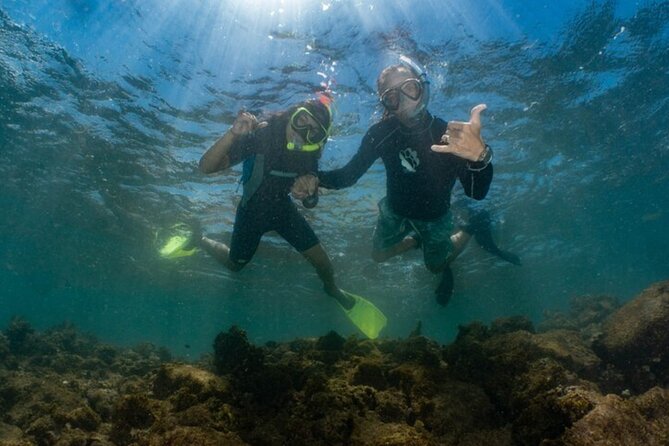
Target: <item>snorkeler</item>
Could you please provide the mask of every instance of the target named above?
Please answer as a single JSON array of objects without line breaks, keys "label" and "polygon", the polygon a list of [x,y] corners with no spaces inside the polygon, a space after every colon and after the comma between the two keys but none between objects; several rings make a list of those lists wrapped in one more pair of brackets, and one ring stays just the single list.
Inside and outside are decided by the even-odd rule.
[{"label": "snorkeler", "polygon": [[[353,323],[370,338],[375,338],[386,323],[386,318],[375,306],[363,298],[342,290],[336,285],[333,266],[328,255],[310,226],[289,196],[296,179],[303,175],[317,171],[319,158],[330,134],[332,118],[328,97],[323,96],[318,100],[311,100],[300,103],[261,122],[253,115],[247,112],[240,112],[229,130],[204,153],[199,162],[200,171],[209,174],[220,172],[243,161],[243,195],[236,214],[230,246],[201,235],[200,231],[195,230],[195,239],[188,244],[171,250],[168,254],[174,258],[180,252],[189,253],[194,246],[199,246],[232,271],[239,271],[247,265],[255,254],[262,236],[268,231],[275,231],[307,259],[316,270],[324,285],[325,292],[339,303]],[[300,198],[306,207],[316,206],[317,196],[314,192]]]},{"label": "snorkeler", "polygon": [[482,104],[473,108],[468,122],[446,122],[430,114],[427,109],[429,98],[429,83],[426,73],[409,58],[401,56],[401,64],[389,66],[382,71],[377,81],[378,94],[384,109],[383,119],[368,130],[356,154],[344,167],[331,171],[320,171],[317,178],[313,176],[302,178],[301,183],[305,188],[312,189],[318,185],[325,188],[338,189],[353,185],[378,158],[382,159],[386,172],[386,196],[379,203],[379,215],[373,238],[373,260],[381,262],[412,249],[422,248],[426,267],[434,273],[441,273],[441,280],[435,291],[437,303],[445,306],[453,294],[453,277],[450,264],[464,249],[472,235],[487,250],[515,264],[520,264],[518,257],[497,248],[490,235],[490,218],[473,218],[468,225],[454,232],[453,218],[450,210],[451,192],[458,179],[466,195],[476,200],[482,200],[486,196],[493,177],[492,150],[481,137],[480,113],[487,107]]}]

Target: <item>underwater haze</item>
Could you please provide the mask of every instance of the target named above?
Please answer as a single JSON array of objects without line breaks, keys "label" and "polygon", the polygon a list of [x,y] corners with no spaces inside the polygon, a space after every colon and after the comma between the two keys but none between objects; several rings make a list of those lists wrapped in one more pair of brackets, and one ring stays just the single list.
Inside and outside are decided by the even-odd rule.
[{"label": "underwater haze", "polygon": [[267,235],[249,267],[233,274],[202,253],[170,261],[159,257],[155,238],[178,222],[200,220],[207,235],[228,244],[239,196],[240,165],[220,175],[203,175],[196,166],[202,153],[228,129],[240,108],[257,113],[279,111],[328,87],[334,93],[335,129],[321,161],[321,169],[339,168],[353,156],[366,130],[381,117],[375,86],[379,71],[405,54],[426,67],[432,85],[431,112],[446,120],[467,120],[472,106],[484,102],[483,137],[494,149],[495,176],[487,199],[477,203],[465,197],[457,183],[452,208],[457,217],[477,208],[490,212],[500,246],[521,256],[522,267],[506,263],[472,243],[454,264],[455,294],[445,309],[433,299],[437,278],[426,270],[418,250],[379,266],[371,260],[371,238],[377,215],[376,202],[385,195],[385,171],[378,161],[353,188],[324,192],[316,209],[302,210],[333,259],[340,287],[373,300],[389,319],[384,337],[406,337],[420,320],[424,334],[443,343],[451,341],[461,324],[519,314],[540,322],[545,311],[565,309],[574,296],[608,293],[625,302],[652,282],[669,278],[669,1],[547,1],[497,0],[471,1],[294,0],[200,1],[176,0],[0,0],[0,323],[18,314],[40,329],[67,321],[117,345],[153,342],[187,358],[209,352],[215,334],[236,324],[256,343],[322,335],[332,329],[346,336],[358,332],[326,294],[313,268],[279,236]]}]

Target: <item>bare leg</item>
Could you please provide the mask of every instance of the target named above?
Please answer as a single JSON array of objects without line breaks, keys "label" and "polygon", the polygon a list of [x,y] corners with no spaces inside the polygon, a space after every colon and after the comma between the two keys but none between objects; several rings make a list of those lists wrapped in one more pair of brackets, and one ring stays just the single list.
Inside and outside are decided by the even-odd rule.
[{"label": "bare leg", "polygon": [[381,263],[393,257],[401,254],[410,250],[414,249],[418,246],[418,242],[415,237],[408,236],[401,241],[395,245],[391,247],[384,250],[374,250],[372,254],[373,261]]},{"label": "bare leg", "polygon": [[330,296],[336,299],[344,308],[349,309],[353,306],[354,301],[342,293],[335,283],[334,274],[334,269],[328,255],[323,248],[321,244],[318,244],[300,253],[311,263],[316,270],[319,277],[323,283],[325,292]]},{"label": "bare leg", "polygon": [[449,255],[446,260],[446,264],[449,264],[457,258],[464,250],[468,243],[472,235],[462,230],[460,230],[453,234],[452,234],[450,238],[453,245],[453,251]]},{"label": "bare leg", "polygon": [[462,230],[459,230],[450,236],[451,241],[453,245],[453,249],[443,263],[439,265],[426,265],[429,270],[434,273],[438,273],[442,271],[461,254],[471,238],[471,234],[468,233]]},{"label": "bare leg", "polygon": [[224,244],[203,236],[200,241],[199,245],[209,254],[231,271],[240,271],[246,264],[241,264],[230,261],[229,256],[230,249]]}]

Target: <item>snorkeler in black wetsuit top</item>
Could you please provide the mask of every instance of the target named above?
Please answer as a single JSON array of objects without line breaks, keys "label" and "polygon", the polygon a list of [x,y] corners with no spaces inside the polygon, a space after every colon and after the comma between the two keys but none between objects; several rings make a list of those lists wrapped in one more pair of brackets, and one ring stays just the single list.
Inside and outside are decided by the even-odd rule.
[{"label": "snorkeler in black wetsuit top", "polygon": [[[243,161],[243,197],[236,214],[230,247],[201,235],[198,230],[194,230],[193,246],[198,245],[232,271],[239,271],[253,258],[263,234],[272,230],[277,232],[313,265],[324,285],[325,292],[340,304],[351,321],[370,338],[375,338],[386,324],[386,318],[372,303],[359,296],[339,289],[335,282],[333,265],[312,229],[289,196],[294,186],[304,175],[317,172],[320,155],[330,133],[332,118],[328,99],[324,96],[319,99],[304,102],[271,117],[265,122],[260,122],[250,113],[240,112],[229,131],[205,152],[200,161],[200,169],[205,173],[217,173]],[[314,207],[317,201],[317,188],[313,187],[306,192],[302,189],[293,193],[294,197],[303,201],[306,207]]]},{"label": "snorkeler in black wetsuit top", "polygon": [[232,271],[239,271],[252,259],[264,233],[275,230],[310,262],[316,269],[328,295],[337,298],[344,307],[350,307],[352,303],[336,286],[331,262],[315,234],[289,196],[291,188],[297,177],[317,170],[321,151],[327,140],[331,123],[331,114],[328,106],[315,100],[302,103],[275,115],[265,122],[260,122],[250,113],[240,112],[232,126],[200,159],[200,169],[205,173],[214,173],[222,171],[240,162],[245,161],[243,180],[244,193],[236,215],[230,247],[205,237],[199,241],[200,246]]},{"label": "snorkeler in black wetsuit top", "polygon": [[462,251],[473,234],[486,250],[496,254],[505,253],[508,261],[519,264],[519,259],[512,254],[499,250],[492,241],[489,228],[489,219],[478,219],[454,233],[453,219],[450,210],[451,193],[456,181],[460,182],[466,195],[476,200],[482,200],[486,196],[493,177],[492,152],[481,136],[480,113],[487,107],[481,104],[473,108],[469,122],[445,122],[426,111],[429,98],[429,84],[426,74],[411,60],[403,57],[401,64],[388,67],[382,71],[377,82],[379,97],[385,109],[384,119],[368,130],[357,153],[344,167],[332,171],[318,172],[318,178],[306,177],[301,181],[310,187],[316,184],[326,188],[337,189],[353,185],[379,157],[383,160],[386,172],[386,197],[380,201],[378,221],[374,233],[373,259],[381,262],[411,249],[422,247],[426,266],[430,271],[443,274],[435,293],[438,304],[446,305],[453,295],[453,276],[449,265]]}]

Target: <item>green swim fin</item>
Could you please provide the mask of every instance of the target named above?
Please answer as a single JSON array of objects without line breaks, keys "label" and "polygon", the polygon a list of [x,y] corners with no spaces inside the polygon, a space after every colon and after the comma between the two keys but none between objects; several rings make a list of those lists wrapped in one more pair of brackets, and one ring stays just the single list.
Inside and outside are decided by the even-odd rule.
[{"label": "green swim fin", "polygon": [[340,290],[347,296],[352,297],[355,301],[354,306],[350,309],[345,309],[342,305],[342,308],[349,319],[370,339],[376,339],[381,331],[387,324],[387,318],[376,306],[366,299],[343,290]]},{"label": "green swim fin", "polygon": [[[159,253],[162,258],[173,259],[192,255],[197,251],[197,247],[192,246],[191,238],[192,240],[193,231],[183,224],[176,224],[171,228],[172,234],[160,248]],[[158,232],[156,235],[156,239],[162,238]]]}]

